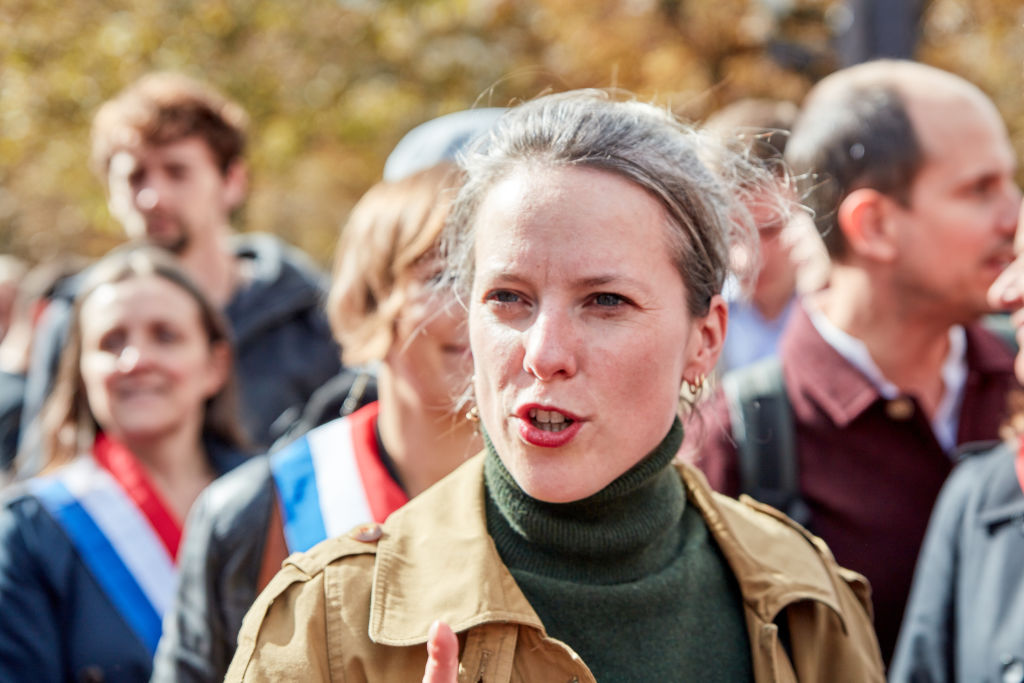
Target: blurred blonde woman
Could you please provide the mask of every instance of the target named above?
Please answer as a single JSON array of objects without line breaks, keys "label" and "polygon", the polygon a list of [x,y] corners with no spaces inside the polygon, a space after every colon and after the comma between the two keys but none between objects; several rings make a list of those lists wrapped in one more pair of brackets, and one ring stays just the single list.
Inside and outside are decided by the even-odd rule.
[{"label": "blurred blonde woman", "polygon": [[358,202],[341,234],[327,306],[332,329],[343,349],[345,366],[376,363],[379,400],[316,428],[270,456],[259,458],[212,486],[201,498],[190,520],[182,560],[183,582],[156,661],[154,681],[221,681],[232,657],[243,614],[289,553],[307,550],[321,541],[363,523],[383,522],[391,513],[455,468],[481,446],[473,428],[456,410],[456,399],[472,370],[463,310],[455,304],[451,289],[443,286],[438,241],[459,177],[453,165],[438,165],[399,181],[378,183]]}]

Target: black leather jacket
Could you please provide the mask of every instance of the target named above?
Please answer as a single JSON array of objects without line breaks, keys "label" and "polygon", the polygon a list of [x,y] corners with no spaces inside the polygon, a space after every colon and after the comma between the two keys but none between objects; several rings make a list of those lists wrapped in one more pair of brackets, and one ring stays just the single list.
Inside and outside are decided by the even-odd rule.
[{"label": "black leather jacket", "polygon": [[[169,683],[222,681],[235,651],[237,636],[244,616],[255,599],[272,507],[276,504],[276,495],[268,456],[255,458],[215,482],[202,493],[191,510],[179,556],[179,585],[175,605],[165,618],[163,634],[155,658],[152,680]],[[288,437],[293,440],[315,427],[347,414],[376,399],[376,380],[364,370],[346,370],[315,393]]]},{"label": "black leather jacket", "polygon": [[234,652],[236,639],[243,618],[256,596],[257,584],[275,492],[268,457],[264,455],[255,458],[208,487],[197,500],[190,513],[179,555],[179,586],[175,605],[164,621],[164,631],[157,651],[151,681],[222,681]]}]

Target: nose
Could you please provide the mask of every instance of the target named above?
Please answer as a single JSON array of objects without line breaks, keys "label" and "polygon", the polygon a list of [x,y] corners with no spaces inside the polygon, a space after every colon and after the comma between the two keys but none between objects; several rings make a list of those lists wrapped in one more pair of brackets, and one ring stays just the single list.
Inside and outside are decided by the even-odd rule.
[{"label": "nose", "polygon": [[542,312],[523,333],[525,337],[525,348],[522,368],[529,374],[541,381],[550,381],[560,377],[567,378],[574,376],[578,369],[578,358],[580,337],[579,332],[569,316],[559,312]]},{"label": "nose", "polygon": [[134,370],[142,364],[143,360],[143,355],[141,349],[136,345],[126,345],[121,351],[117,358],[116,363],[117,370],[122,373],[128,373]]},{"label": "nose", "polygon": [[160,194],[154,185],[149,185],[139,190],[136,195],[136,203],[140,210],[145,211],[152,211],[159,204],[160,198]]}]

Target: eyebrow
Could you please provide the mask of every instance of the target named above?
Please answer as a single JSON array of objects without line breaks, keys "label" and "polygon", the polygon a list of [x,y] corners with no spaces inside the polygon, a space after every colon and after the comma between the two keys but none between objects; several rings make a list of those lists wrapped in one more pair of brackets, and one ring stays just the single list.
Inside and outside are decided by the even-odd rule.
[{"label": "eyebrow", "polygon": [[[599,288],[612,283],[625,283],[641,289],[647,289],[647,287],[641,280],[624,275],[607,274],[582,278],[571,282],[574,288],[586,289]],[[514,284],[528,285],[530,283],[528,279],[513,273],[501,271],[492,275],[493,278]]]}]

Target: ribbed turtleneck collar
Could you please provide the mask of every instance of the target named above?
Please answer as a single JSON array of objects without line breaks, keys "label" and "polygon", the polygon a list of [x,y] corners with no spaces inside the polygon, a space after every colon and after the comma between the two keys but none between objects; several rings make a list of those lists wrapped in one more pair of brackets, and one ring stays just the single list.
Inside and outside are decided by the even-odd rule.
[{"label": "ribbed turtleneck collar", "polygon": [[678,417],[661,443],[641,461],[600,491],[582,500],[559,504],[542,502],[529,496],[520,488],[499,458],[489,438],[484,434],[487,454],[484,467],[487,496],[487,526],[502,559],[510,569],[592,583],[617,583],[631,580],[661,568],[674,557],[678,549],[679,522],[686,505],[685,491],[679,476],[670,465],[682,442],[683,428]]}]

